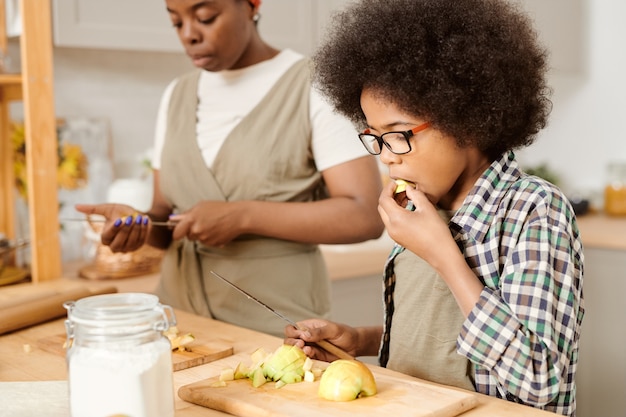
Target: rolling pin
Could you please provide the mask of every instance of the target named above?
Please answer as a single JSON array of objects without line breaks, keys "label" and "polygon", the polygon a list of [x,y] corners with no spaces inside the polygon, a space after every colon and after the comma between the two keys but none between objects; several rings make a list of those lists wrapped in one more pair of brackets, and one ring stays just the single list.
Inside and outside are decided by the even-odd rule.
[{"label": "rolling pin", "polygon": [[41,297],[31,297],[18,304],[14,303],[0,308],[0,335],[5,333],[37,324],[64,316],[68,313],[62,304],[68,301],[74,301],[88,296],[113,293],[118,292],[116,287],[111,286],[92,290],[85,288],[78,288],[57,292],[51,295],[47,294]]}]

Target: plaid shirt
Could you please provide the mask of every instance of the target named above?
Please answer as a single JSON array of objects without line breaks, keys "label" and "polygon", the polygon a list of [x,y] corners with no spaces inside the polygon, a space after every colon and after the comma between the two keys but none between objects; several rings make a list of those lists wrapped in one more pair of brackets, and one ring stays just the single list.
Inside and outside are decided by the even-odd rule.
[{"label": "plaid shirt", "polygon": [[478,181],[450,222],[450,228],[469,265],[485,286],[477,303],[465,321],[457,341],[457,352],[470,360],[475,366],[475,385],[478,392],[515,401],[564,415],[575,416],[575,372],[577,368],[580,328],[584,313],[582,286],[583,274],[583,253],[579,233],[571,206],[559,189],[542,179],[524,174],[519,169],[513,153],[509,152],[493,163]]}]

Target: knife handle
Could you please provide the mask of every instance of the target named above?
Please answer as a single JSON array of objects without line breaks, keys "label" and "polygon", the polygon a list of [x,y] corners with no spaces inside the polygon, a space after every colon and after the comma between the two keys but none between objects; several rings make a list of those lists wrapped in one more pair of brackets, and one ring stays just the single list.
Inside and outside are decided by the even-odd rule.
[{"label": "knife handle", "polygon": [[[322,340],[315,342],[318,346],[341,359],[354,360],[355,358],[351,355],[342,349],[334,345],[326,340]],[[296,323],[292,323],[296,328],[302,331],[306,331],[309,329],[304,326],[299,325]]]},{"label": "knife handle", "polygon": [[318,345],[318,346],[341,359],[354,360],[355,358],[340,348],[325,340],[321,340],[314,343]]}]

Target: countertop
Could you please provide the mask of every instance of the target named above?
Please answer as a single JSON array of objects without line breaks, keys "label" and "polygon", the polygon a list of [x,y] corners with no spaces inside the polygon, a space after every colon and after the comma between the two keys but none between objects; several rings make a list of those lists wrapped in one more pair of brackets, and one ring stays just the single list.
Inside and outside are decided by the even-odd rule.
[{"label": "countertop", "polygon": [[[59,398],[66,395],[67,370],[64,356],[43,350],[39,347],[42,339],[66,334],[62,318],[0,336],[0,400],[4,408],[9,399],[21,399],[23,410],[16,409],[21,405],[13,403],[11,416],[20,416],[43,415],[47,417],[68,417],[66,402]],[[194,332],[197,338],[208,341],[215,340],[232,344],[235,353],[251,353],[261,346],[268,351],[274,351],[283,341],[279,338],[229,324],[176,310],[179,330]],[[491,416],[505,417],[522,416],[549,416],[553,414],[479,394],[477,394],[479,406],[463,414],[464,417]],[[222,369],[216,365],[209,363],[173,373],[175,390],[184,385],[218,375]],[[176,397],[176,417],[224,416],[223,413],[186,402]],[[33,288],[32,284],[0,288],[0,307],[3,300],[13,300],[21,294],[31,295],[41,287]],[[61,279],[44,287],[63,288],[76,285],[76,281]],[[131,288],[133,283],[141,285],[141,279],[126,279],[127,288]],[[385,373],[392,373],[403,379],[413,379],[408,376],[381,369]]]},{"label": "countertop", "polygon": [[626,251],[626,216],[610,216],[600,213],[588,214],[577,217],[577,221],[581,234],[584,247],[602,249],[621,250]]}]

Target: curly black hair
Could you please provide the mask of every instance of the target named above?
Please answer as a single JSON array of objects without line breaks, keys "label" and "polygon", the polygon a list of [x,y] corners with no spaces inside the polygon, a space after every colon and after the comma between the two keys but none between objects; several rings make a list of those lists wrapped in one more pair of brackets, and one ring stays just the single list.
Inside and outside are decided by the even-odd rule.
[{"label": "curly black hair", "polygon": [[474,146],[492,158],[498,158],[503,152],[531,144],[540,130],[546,125],[551,108],[550,93],[545,78],[548,67],[547,51],[539,42],[530,20],[519,8],[504,0],[362,0],[351,4],[341,12],[333,16],[332,23],[323,43],[313,56],[315,83],[338,111],[346,116],[359,128],[365,127],[365,117],[360,106],[361,91],[366,88],[394,104],[407,113],[424,118],[441,131],[455,137],[460,147]]}]

